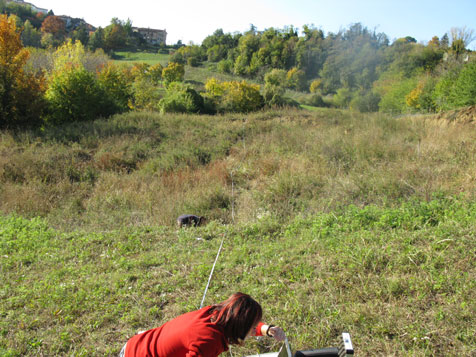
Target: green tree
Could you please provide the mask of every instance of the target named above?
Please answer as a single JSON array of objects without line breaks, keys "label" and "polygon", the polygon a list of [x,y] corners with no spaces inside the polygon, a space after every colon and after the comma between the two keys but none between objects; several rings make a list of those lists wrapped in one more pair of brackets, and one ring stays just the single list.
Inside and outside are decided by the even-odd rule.
[{"label": "green tree", "polygon": [[54,57],[54,68],[49,78],[46,96],[49,105],[48,120],[52,123],[60,123],[74,121],[80,121],[91,120],[101,117],[107,117],[122,109],[121,104],[119,99],[115,101],[115,94],[119,92],[117,89],[112,90],[112,86],[121,83],[105,78],[101,83],[98,79],[95,72],[88,71],[83,64],[86,53],[83,45],[78,40],[73,44],[71,40],[55,50]]},{"label": "green tree", "polygon": [[464,106],[475,105],[476,103],[476,61],[472,61],[464,66],[453,85],[450,92],[450,96],[451,105],[456,108]]},{"label": "green tree", "polygon": [[24,24],[23,30],[21,34],[21,39],[24,46],[34,47],[38,47],[37,48],[41,46],[41,33],[33,26],[29,20],[27,20]]},{"label": "green tree", "polygon": [[87,46],[89,41],[89,32],[85,26],[86,25],[82,25],[80,26],[72,32],[71,37],[71,38],[73,41],[74,42],[79,41],[85,46]]},{"label": "green tree", "polygon": [[107,51],[112,51],[127,47],[127,38],[128,38],[126,29],[122,23],[116,18],[113,18],[110,25],[105,28],[104,33],[104,49]]},{"label": "green tree", "polygon": [[94,51],[99,48],[100,48],[104,49],[105,45],[104,39],[105,37],[104,29],[100,27],[90,36],[90,38],[88,42],[88,46],[90,50]]},{"label": "green tree", "polygon": [[111,106],[108,111],[112,113],[119,113],[127,111],[129,108],[129,104],[132,98],[132,88],[130,83],[122,70],[116,65],[109,63],[99,72],[98,79],[100,85],[104,90],[109,100],[106,102]]}]

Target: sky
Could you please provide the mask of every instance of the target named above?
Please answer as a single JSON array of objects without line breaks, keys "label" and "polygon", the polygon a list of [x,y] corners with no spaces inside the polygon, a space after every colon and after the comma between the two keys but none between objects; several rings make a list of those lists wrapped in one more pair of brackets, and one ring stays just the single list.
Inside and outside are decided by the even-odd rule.
[{"label": "sky", "polygon": [[[83,19],[95,27],[106,27],[114,17],[124,20],[130,19],[133,26],[167,30],[167,44],[175,44],[179,39],[185,44],[193,43],[200,44],[204,38],[220,28],[226,33],[241,32],[247,31],[252,23],[259,31],[270,27],[281,28],[292,25],[301,31],[303,25],[313,25],[327,33],[336,32],[358,22],[369,29],[385,33],[391,41],[401,37],[412,36],[419,42],[425,43],[435,36],[441,37],[453,27],[472,29],[476,32],[476,0],[294,0],[135,0],[131,1],[115,0],[24,0],[42,8],[52,10],[57,15],[66,15]],[[467,47],[476,51],[476,40]]]}]

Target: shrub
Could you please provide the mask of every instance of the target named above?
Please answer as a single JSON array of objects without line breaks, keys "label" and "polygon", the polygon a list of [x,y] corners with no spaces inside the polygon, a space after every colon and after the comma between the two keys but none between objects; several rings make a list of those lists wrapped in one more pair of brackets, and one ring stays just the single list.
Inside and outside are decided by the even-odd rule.
[{"label": "shrub", "polygon": [[294,67],[288,71],[286,75],[287,87],[301,91],[306,91],[307,89],[307,85],[305,72]]},{"label": "shrub", "polygon": [[170,63],[169,63],[167,67],[163,69],[162,73],[162,77],[165,82],[166,86],[173,82],[182,82],[184,78],[185,70],[183,65],[178,63],[172,62]]},{"label": "shrub", "polygon": [[170,84],[167,90],[165,97],[161,99],[158,105],[159,109],[162,113],[170,112],[191,113],[198,113],[203,111],[204,107],[204,101],[202,97],[192,88],[184,84],[175,82]]},{"label": "shrub", "polygon": [[105,66],[98,76],[99,83],[105,91],[111,106],[111,112],[118,113],[128,111],[128,104],[132,97],[132,90],[131,85],[124,74],[125,73],[112,63]]},{"label": "shrub", "polygon": [[443,76],[440,79],[436,84],[433,93],[432,97],[438,110],[446,110],[452,108],[453,104],[451,100],[451,97],[453,86],[458,77],[461,70],[461,66],[457,66],[452,68]]},{"label": "shrub", "polygon": [[161,88],[146,77],[140,77],[133,81],[131,88],[132,90],[132,96],[129,102],[129,106],[131,109],[142,110],[155,110],[157,106],[158,101],[162,98],[163,89]]},{"label": "shrub", "polygon": [[310,105],[316,107],[327,107],[328,105],[324,100],[322,96],[318,94],[314,94],[305,100],[305,104]]},{"label": "shrub", "polygon": [[231,60],[225,59],[227,60],[222,60],[218,62],[217,66],[217,70],[221,73],[232,73],[233,67],[233,63]]},{"label": "shrub", "polygon": [[464,66],[455,82],[450,95],[450,99],[454,107],[458,107],[472,105],[476,104],[476,61],[474,61],[469,63]]},{"label": "shrub", "polygon": [[351,100],[350,104],[350,108],[357,110],[362,113],[369,112],[377,112],[379,109],[380,96],[378,94],[371,91],[363,92],[358,94]]},{"label": "shrub", "polygon": [[425,77],[419,81],[417,85],[406,97],[406,103],[409,107],[414,109],[418,111],[422,111],[431,112],[436,110],[436,105],[432,97],[433,91],[435,87],[436,82],[434,78],[430,77]]},{"label": "shrub", "polygon": [[49,104],[48,120],[54,123],[59,123],[71,121],[78,121],[91,120],[101,116],[109,116],[113,113],[105,91],[100,85],[94,74],[81,67],[77,67],[55,73],[50,79],[49,87],[45,94]]},{"label": "shrub", "polygon": [[156,63],[158,64],[153,65],[148,68],[148,70],[147,74],[152,81],[156,83],[160,82],[162,79],[163,67],[160,63]]},{"label": "shrub", "polygon": [[210,78],[206,84],[206,95],[214,101],[217,111],[222,112],[249,112],[261,109],[264,105],[264,100],[260,93],[260,85],[250,84],[245,81],[240,82],[236,81],[224,82],[219,82],[214,78]]},{"label": "shrub", "polygon": [[263,96],[265,101],[267,105],[274,106],[282,106],[286,105],[286,101],[284,98],[286,79],[286,71],[279,69],[273,69],[267,73],[264,77],[265,84]]},{"label": "shrub", "polygon": [[322,84],[322,79],[316,79],[311,82],[309,89],[311,93],[316,93],[320,92],[320,91]]},{"label": "shrub", "polygon": [[352,92],[347,88],[339,88],[333,98],[333,100],[335,105],[340,108],[347,108],[349,105],[352,99]]},{"label": "shrub", "polygon": [[416,87],[417,83],[417,78],[410,78],[406,79],[402,79],[391,81],[392,85],[387,88],[382,96],[379,106],[380,110],[384,112],[397,113],[401,113],[407,111],[408,107],[406,101],[406,96]]},{"label": "shrub", "polygon": [[189,57],[187,60],[187,65],[191,66],[192,67],[198,67],[200,64],[200,62],[198,58],[196,57]]}]

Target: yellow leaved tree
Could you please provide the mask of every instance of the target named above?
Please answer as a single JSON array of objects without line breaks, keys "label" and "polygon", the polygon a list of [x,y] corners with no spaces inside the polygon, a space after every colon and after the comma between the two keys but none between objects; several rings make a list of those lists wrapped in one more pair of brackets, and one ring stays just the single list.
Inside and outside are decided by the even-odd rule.
[{"label": "yellow leaved tree", "polygon": [[0,127],[8,127],[26,124],[34,124],[39,122],[40,116],[44,108],[43,92],[45,91],[43,75],[25,74],[24,68],[29,56],[29,52],[23,47],[20,37],[20,32],[16,25],[14,18],[4,15],[0,15]]}]

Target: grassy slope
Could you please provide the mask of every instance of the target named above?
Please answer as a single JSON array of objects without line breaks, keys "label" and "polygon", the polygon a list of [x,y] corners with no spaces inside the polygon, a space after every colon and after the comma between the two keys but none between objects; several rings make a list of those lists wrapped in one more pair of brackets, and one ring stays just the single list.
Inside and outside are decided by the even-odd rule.
[{"label": "grassy slope", "polygon": [[[475,132],[472,126],[442,126],[432,121],[360,116],[345,112],[325,110],[313,112],[291,110],[210,117],[132,113],[111,119],[19,134],[3,132],[0,137],[0,208],[5,214],[0,219],[0,266],[3,279],[0,289],[0,355],[116,355],[127,337],[141,329],[152,327],[180,313],[198,307],[222,235],[227,240],[206,302],[219,301],[238,289],[248,292],[264,304],[266,319],[284,326],[294,347],[302,349],[331,345],[340,331],[350,331],[359,355],[471,355],[475,349],[475,252]],[[204,214],[215,220],[205,228],[177,232],[172,226],[175,216],[186,211]],[[244,348],[232,350],[236,355],[278,348],[265,341],[250,341]]]},{"label": "grassy slope", "polygon": [[115,52],[114,57],[115,58],[114,62],[119,63],[129,64],[140,63],[146,63],[152,65],[159,63],[165,65],[169,62],[170,55],[166,54],[151,53],[143,52],[122,52],[118,51],[120,52]]},{"label": "grassy slope", "polygon": [[[371,205],[364,209],[350,208],[331,214],[320,214],[308,219],[297,219],[286,226],[269,219],[253,224],[225,226],[214,223],[205,228],[183,231],[157,227],[118,230],[105,233],[62,233],[52,230],[40,218],[30,221],[14,216],[0,218],[2,276],[6,279],[1,291],[0,354],[5,355],[116,355],[124,341],[138,330],[159,325],[168,319],[198,306],[222,236],[227,237],[207,298],[207,303],[223,300],[234,291],[247,291],[264,305],[266,319],[285,327],[294,348],[308,349],[332,344],[339,332],[350,331],[359,355],[395,355],[414,356],[437,355],[471,355],[476,343],[474,335],[475,268],[472,259],[476,253],[474,234],[476,227],[476,206],[452,199],[441,199],[427,203],[408,203],[396,209],[382,209]],[[233,348],[234,355],[277,349],[269,340],[248,342],[245,348]]]}]

